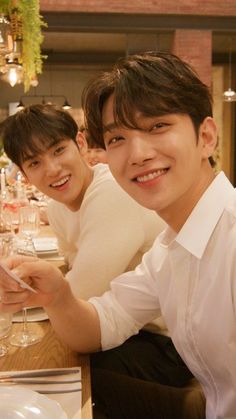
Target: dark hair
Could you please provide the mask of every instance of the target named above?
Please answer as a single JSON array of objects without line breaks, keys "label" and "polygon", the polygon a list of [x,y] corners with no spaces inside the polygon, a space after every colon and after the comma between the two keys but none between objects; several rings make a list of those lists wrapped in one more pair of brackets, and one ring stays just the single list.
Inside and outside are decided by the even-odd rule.
[{"label": "dark hair", "polygon": [[[184,62],[179,58],[173,54],[162,52],[146,52],[139,55],[133,55],[120,59],[110,72],[106,72],[89,83],[85,88],[82,95],[82,106],[84,111],[86,126],[91,136],[97,144],[104,147],[103,135],[102,114],[104,104],[109,97],[114,93],[114,119],[115,123],[120,124],[128,128],[139,128],[135,117],[137,111],[147,116],[155,116],[173,113],[189,114],[197,134],[200,125],[207,116],[212,116],[212,99],[208,88],[199,78],[190,65]],[[214,160],[210,157],[211,164]]]},{"label": "dark hair", "polygon": [[76,139],[78,128],[76,123],[69,113],[58,108],[52,105],[42,105],[38,104],[29,106],[6,119],[1,126],[1,134],[4,149],[7,155],[17,166],[21,168],[23,162],[29,157],[37,154],[49,148],[64,139],[71,139],[77,144]]},{"label": "dark hair", "polygon": [[102,146],[99,144],[92,138],[84,124],[80,126],[79,131],[84,134],[85,140],[86,138],[87,145],[89,149],[102,148],[105,150],[105,145],[103,144]]}]

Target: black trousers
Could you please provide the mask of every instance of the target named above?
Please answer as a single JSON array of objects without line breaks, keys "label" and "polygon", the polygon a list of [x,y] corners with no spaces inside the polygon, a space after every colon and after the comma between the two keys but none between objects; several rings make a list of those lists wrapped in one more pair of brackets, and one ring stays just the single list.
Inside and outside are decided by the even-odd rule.
[{"label": "black trousers", "polygon": [[205,418],[205,401],[200,387],[177,352],[170,338],[143,331],[132,337],[119,347],[91,355],[92,394],[94,405],[94,419],[139,419],[201,419]]}]

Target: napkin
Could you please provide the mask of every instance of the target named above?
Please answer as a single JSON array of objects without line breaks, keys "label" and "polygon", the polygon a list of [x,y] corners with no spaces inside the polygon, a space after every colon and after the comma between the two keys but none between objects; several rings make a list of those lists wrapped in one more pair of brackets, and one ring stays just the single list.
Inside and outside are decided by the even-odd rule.
[{"label": "napkin", "polygon": [[[47,375],[39,377],[39,376],[19,378],[17,383],[17,378],[12,378],[14,381],[14,386],[27,388],[37,392],[42,392],[47,397],[58,402],[66,413],[69,419],[81,419],[82,394],[81,371],[80,367],[65,368],[68,372],[76,370],[69,374]],[[28,370],[26,371],[9,371],[0,373],[0,379],[4,377],[8,377],[13,374],[20,374],[29,372]],[[50,369],[32,370],[36,375],[38,371],[47,373]],[[32,380],[32,383],[19,383],[19,380]],[[11,385],[11,382],[4,381],[3,385]],[[49,383],[53,381],[56,383],[51,384]],[[60,372],[60,368],[55,369]]]}]

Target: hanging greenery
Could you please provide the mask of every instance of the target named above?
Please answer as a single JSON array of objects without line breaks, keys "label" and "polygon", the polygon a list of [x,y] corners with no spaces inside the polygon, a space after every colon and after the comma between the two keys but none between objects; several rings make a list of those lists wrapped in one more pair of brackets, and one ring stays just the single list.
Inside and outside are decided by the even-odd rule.
[{"label": "hanging greenery", "polygon": [[24,77],[23,78],[25,92],[29,90],[33,80],[42,72],[43,59],[47,58],[41,54],[41,45],[43,41],[42,28],[43,27],[47,26],[40,14],[39,7],[39,0],[0,0],[0,13],[7,14],[11,24],[13,37],[13,40],[22,44],[22,51],[18,59],[19,63],[22,64]]},{"label": "hanging greenery", "polygon": [[9,0],[0,0],[0,13],[7,14],[8,14],[9,8]]}]

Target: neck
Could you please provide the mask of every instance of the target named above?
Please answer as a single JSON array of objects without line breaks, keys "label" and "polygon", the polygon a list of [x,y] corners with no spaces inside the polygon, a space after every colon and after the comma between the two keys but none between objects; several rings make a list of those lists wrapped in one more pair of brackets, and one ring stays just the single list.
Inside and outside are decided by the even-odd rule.
[{"label": "neck", "polygon": [[194,208],[216,176],[212,168],[208,173],[204,175],[204,178],[200,179],[200,181],[184,195],[179,198],[178,202],[175,202],[170,206],[162,211],[158,212],[158,215],[177,233],[179,232],[187,220]]},{"label": "neck", "polygon": [[86,192],[93,179],[94,175],[94,171],[89,166],[85,165],[86,174],[84,178],[84,181],[83,186],[79,194],[74,201],[71,201],[67,206],[70,210],[74,212],[79,210],[81,206]]}]

